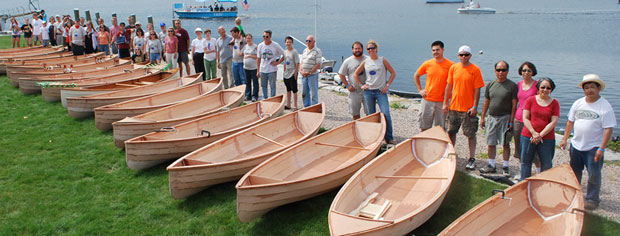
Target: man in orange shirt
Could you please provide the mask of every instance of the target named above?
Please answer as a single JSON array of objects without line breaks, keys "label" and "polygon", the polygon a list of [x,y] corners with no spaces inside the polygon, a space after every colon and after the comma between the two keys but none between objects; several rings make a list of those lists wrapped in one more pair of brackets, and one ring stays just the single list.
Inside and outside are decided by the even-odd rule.
[{"label": "man in orange shirt", "polygon": [[[419,121],[420,123],[420,129],[423,131],[438,125],[445,129],[445,119],[442,108],[449,69],[455,63],[443,57],[444,50],[444,45],[442,41],[434,41],[431,46],[433,58],[426,61],[420,66],[414,75],[414,82],[419,92],[422,97]],[[420,77],[426,75],[425,89],[422,89]]]},{"label": "man in orange shirt", "polygon": [[477,105],[479,102],[481,88],[485,86],[479,67],[469,61],[471,57],[471,48],[466,45],[459,47],[458,54],[461,63],[453,64],[449,70],[447,84],[444,97],[443,108],[444,114],[448,114],[448,133],[453,144],[456,145],[456,135],[462,124],[463,127],[463,134],[468,138],[470,157],[465,169],[475,170],[476,133],[478,129]]}]

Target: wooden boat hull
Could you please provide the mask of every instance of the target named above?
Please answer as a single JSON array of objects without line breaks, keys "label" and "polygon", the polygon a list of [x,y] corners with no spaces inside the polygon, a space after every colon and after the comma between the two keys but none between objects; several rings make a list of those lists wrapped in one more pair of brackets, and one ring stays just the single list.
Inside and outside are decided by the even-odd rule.
[{"label": "wooden boat hull", "polygon": [[[60,69],[45,70],[41,70],[21,72],[11,72],[7,67],[7,76],[10,80],[13,86],[18,87],[19,85],[19,78],[35,78],[44,76],[65,74],[62,68]],[[76,65],[74,67],[74,71],[78,72],[85,71],[90,71],[105,68],[112,66],[117,65],[124,63],[129,63],[126,60],[120,61],[116,58],[100,62],[96,62]]]},{"label": "wooden boat hull", "polygon": [[508,188],[501,193],[495,194],[460,217],[442,231],[439,235],[568,235],[581,235],[584,216],[584,201],[580,185],[571,168],[568,164],[564,164],[535,175]]},{"label": "wooden boat hull", "polygon": [[291,146],[316,135],[325,116],[324,104],[320,103],[271,120],[244,130],[224,138],[201,148],[181,158],[168,166],[170,192],[173,198],[182,199],[201,191],[212,185],[237,180],[253,168],[269,158]]},{"label": "wooden boat hull", "polygon": [[376,113],[348,123],[302,142],[278,154],[262,163],[244,175],[237,184],[237,210],[238,218],[244,223],[258,217],[276,207],[315,196],[330,191],[346,182],[359,168],[376,156],[385,135],[385,119],[382,113]]},{"label": "wooden boat hull", "polygon": [[[456,155],[446,132],[441,127],[437,126],[402,142],[395,147],[383,153],[354,174],[340,190],[332,203],[329,213],[329,227],[332,235],[406,235],[427,221],[436,211],[443,201],[453,179],[456,168]],[[367,214],[361,214],[369,199],[373,199],[371,203],[379,206],[386,205],[386,210],[377,212],[376,217],[372,218]]]},{"label": "wooden boat hull", "polygon": [[124,148],[124,141],[166,127],[170,127],[185,122],[209,115],[217,112],[239,106],[244,99],[245,85],[242,85],[203,96],[153,111],[132,117],[128,117],[116,122],[112,123],[113,128],[115,145],[120,148]]},{"label": "wooden boat hull", "polygon": [[174,132],[153,132],[125,141],[126,162],[129,168],[136,170],[146,169],[163,162],[176,159],[206,145],[221,139],[229,135],[269,120],[282,114],[285,100],[283,95],[279,95],[271,98],[232,109],[228,111],[210,115],[177,125],[173,126]]},{"label": "wooden boat hull", "polygon": [[57,58],[68,57],[72,56],[74,55],[70,52],[66,52],[64,53],[54,54],[38,56],[34,56],[26,58],[6,59],[0,59],[0,75],[5,74],[6,74],[7,70],[7,65],[20,64],[27,64],[32,63],[36,61],[42,62],[48,60],[52,60],[52,61]]},{"label": "wooden boat hull", "polygon": [[41,86],[37,83],[50,82],[60,82],[72,80],[77,79],[85,79],[102,77],[106,76],[115,75],[123,73],[127,70],[133,69],[133,66],[130,64],[124,64],[122,65],[114,66],[107,68],[103,70],[98,70],[87,72],[73,73],[39,77],[29,78],[24,77],[18,78],[19,87],[21,92],[25,94],[30,94],[41,93]]},{"label": "wooden boat hull", "polygon": [[177,89],[122,102],[94,108],[95,120],[95,124],[98,129],[104,131],[112,129],[112,123],[120,120],[126,117],[132,117],[179,103],[183,101],[195,98],[199,96],[208,94],[222,90],[222,80],[218,78]]}]

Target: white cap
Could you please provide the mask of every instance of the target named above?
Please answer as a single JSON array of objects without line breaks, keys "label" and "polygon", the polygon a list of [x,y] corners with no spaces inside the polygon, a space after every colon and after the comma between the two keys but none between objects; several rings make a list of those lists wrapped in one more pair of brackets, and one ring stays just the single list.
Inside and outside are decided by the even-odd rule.
[{"label": "white cap", "polygon": [[43,24],[47,23],[47,21],[42,21]]},{"label": "white cap", "polygon": [[471,48],[469,46],[465,45],[464,45],[460,47],[458,51],[458,53],[464,52],[472,54],[471,53]]},{"label": "white cap", "polygon": [[203,30],[202,29],[198,27],[199,28],[196,28],[194,32],[203,32]]},{"label": "white cap", "polygon": [[602,91],[603,90],[604,90],[606,86],[605,84],[600,78],[597,74],[586,74],[588,75],[584,75],[583,78],[582,82],[578,85],[579,88],[583,88],[583,84],[589,82],[594,82],[599,84]]},{"label": "white cap", "polygon": [[141,23],[139,21],[134,24],[136,25],[141,25]]}]

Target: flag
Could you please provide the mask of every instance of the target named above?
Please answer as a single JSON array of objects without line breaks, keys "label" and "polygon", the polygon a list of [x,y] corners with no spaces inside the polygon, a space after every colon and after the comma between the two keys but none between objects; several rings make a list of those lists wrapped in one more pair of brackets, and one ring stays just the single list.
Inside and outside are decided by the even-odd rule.
[{"label": "flag", "polygon": [[242,5],[245,9],[246,10],[250,9],[248,8],[250,7],[248,2],[246,1],[248,0],[244,0],[242,3]]}]

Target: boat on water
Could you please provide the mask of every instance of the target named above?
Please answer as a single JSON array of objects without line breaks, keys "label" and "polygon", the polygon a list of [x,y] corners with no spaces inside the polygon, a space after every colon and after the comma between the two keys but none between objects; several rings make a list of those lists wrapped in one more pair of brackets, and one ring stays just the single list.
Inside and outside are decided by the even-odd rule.
[{"label": "boat on water", "polygon": [[493,190],[494,195],[464,214],[443,230],[439,235],[577,235],[581,234],[584,218],[584,200],[580,185],[569,164],[564,164],[545,171],[524,180],[504,190]]},{"label": "boat on water", "polygon": [[363,167],[347,181],[336,196],[330,208],[329,215],[329,227],[332,235],[406,235],[424,223],[434,214],[441,204],[449,189],[456,170],[456,155],[447,133],[439,126],[434,127],[402,142],[393,148],[383,153]]},{"label": "boat on water", "polygon": [[426,0],[426,3],[464,3],[464,0]]},{"label": "boat on water", "polygon": [[231,18],[237,17],[238,7],[236,6],[237,0],[215,0],[213,4],[209,5],[206,4],[207,0],[196,0],[196,2],[203,2],[203,5],[194,5],[186,7],[183,3],[175,3],[173,12],[180,18],[200,19],[203,18]]},{"label": "boat on water", "polygon": [[456,10],[460,14],[495,14],[496,10],[492,8],[481,8],[479,3],[477,3],[472,0],[470,0],[470,2],[466,5],[460,6],[462,7]]}]

